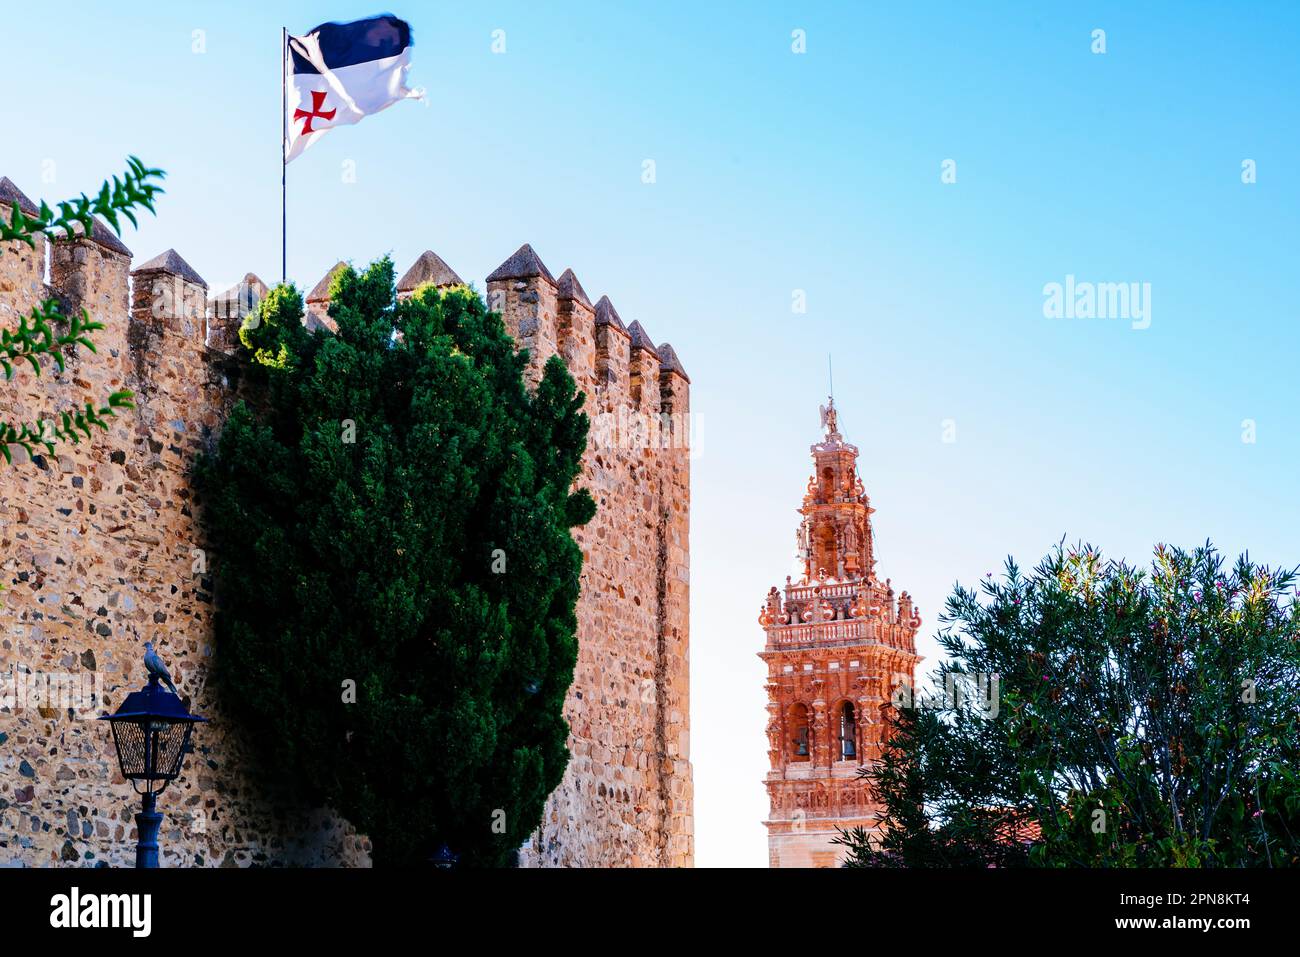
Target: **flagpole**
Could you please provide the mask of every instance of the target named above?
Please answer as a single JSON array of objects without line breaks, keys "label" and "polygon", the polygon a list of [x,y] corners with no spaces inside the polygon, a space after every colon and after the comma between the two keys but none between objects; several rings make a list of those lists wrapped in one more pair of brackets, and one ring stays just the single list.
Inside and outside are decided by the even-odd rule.
[{"label": "flagpole", "polygon": [[282,70],[282,141],[281,146],[282,170],[282,284],[287,282],[287,203],[286,180],[287,162],[285,158],[285,149],[287,142],[287,60],[288,56],[287,39],[287,28],[282,27],[282,46],[281,50]]}]

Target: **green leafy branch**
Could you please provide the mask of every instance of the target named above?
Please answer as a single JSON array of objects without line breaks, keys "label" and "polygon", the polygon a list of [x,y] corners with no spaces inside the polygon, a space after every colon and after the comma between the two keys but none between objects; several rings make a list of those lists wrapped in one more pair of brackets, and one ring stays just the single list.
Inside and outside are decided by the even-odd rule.
[{"label": "green leafy branch", "polygon": [[[9,223],[0,216],[0,253],[8,241],[21,241],[34,249],[38,235],[55,233],[75,235],[74,226],[80,224],[82,235],[92,235],[96,217],[102,218],[117,234],[121,234],[121,216],[138,226],[135,210],[142,208],[154,213],[154,198],[165,191],[157,183],[166,177],[164,171],[148,167],[135,156],[129,156],[127,172],[103,183],[96,197],[82,196],[55,204],[58,212],[42,199],[35,217],[23,211],[17,202],[12,203]],[[13,378],[16,365],[27,362],[38,377],[41,373],[40,356],[50,355],[61,373],[65,368],[64,350],[84,346],[93,353],[97,351],[90,334],[105,328],[83,309],[70,318],[63,315],[57,300],[46,300],[21,319],[17,330],[0,330],[0,367],[7,381]],[[38,445],[53,454],[56,440],[77,443],[93,435],[92,428],[108,431],[107,417],[113,417],[118,409],[134,408],[131,390],[114,391],[99,408],[89,401],[79,410],[60,413],[55,419],[17,424],[0,419],[0,454],[9,465],[13,462],[10,445],[21,446],[31,457]],[[66,331],[56,331],[55,325],[67,325]]]},{"label": "green leafy branch", "polygon": [[[40,356],[50,355],[61,373],[66,368],[63,349],[84,346],[94,354],[97,350],[89,334],[104,328],[103,324],[93,320],[84,309],[70,317],[63,315],[57,300],[49,299],[33,308],[30,315],[22,317],[16,330],[0,330],[0,367],[7,381],[13,378],[16,364],[27,361],[37,376],[41,374]],[[109,427],[103,418],[115,416],[117,409],[134,408],[130,389],[111,393],[106,402],[97,408],[90,401],[77,411],[61,413],[57,419],[15,424],[0,420],[0,454],[7,464],[12,464],[11,444],[21,446],[30,457],[34,455],[36,446],[41,444],[52,455],[56,441],[69,441],[78,445],[82,435],[92,436],[91,426],[107,431]],[[58,324],[67,325],[66,331],[55,331]]]},{"label": "green leafy branch", "polygon": [[[15,363],[28,362],[38,377],[42,373],[38,356],[47,355],[52,357],[60,372],[66,368],[63,350],[80,345],[98,353],[89,333],[105,328],[103,324],[91,319],[84,309],[70,318],[63,315],[56,300],[45,300],[27,316],[22,317],[16,331],[0,330],[0,365],[6,380],[13,379]],[[60,413],[57,419],[15,424],[0,419],[0,454],[8,465],[13,463],[10,444],[21,446],[31,458],[35,453],[35,445],[42,445],[53,455],[56,441],[69,441],[79,445],[82,433],[88,438],[92,436],[91,426],[108,431],[104,417],[113,417],[116,409],[134,408],[132,390],[119,390],[110,394],[105,403],[96,408],[90,401],[77,411]],[[56,323],[67,324],[67,331],[59,333],[53,328]]]},{"label": "green leafy branch", "polygon": [[[22,317],[16,330],[0,330],[0,367],[7,381],[14,376],[14,364],[27,360],[37,376],[41,375],[41,367],[37,357],[50,354],[61,373],[65,368],[63,348],[82,345],[94,353],[98,352],[88,333],[104,329],[104,324],[91,319],[84,309],[70,318],[63,315],[57,300],[48,299],[33,308],[30,315]],[[56,333],[53,325],[57,323],[68,324],[67,332]]]},{"label": "green leafy branch", "polygon": [[17,203],[12,203],[10,223],[6,223],[0,216],[0,244],[16,239],[34,248],[36,236],[60,229],[71,236],[74,224],[81,224],[84,236],[92,234],[95,216],[102,217],[120,236],[121,228],[119,216],[124,216],[134,225],[139,225],[133,210],[143,208],[154,214],[154,197],[164,191],[155,181],[166,177],[162,170],[148,168],[135,156],[128,158],[128,171],[103,183],[98,194],[92,198],[83,193],[80,197],[56,203],[58,214],[43,200],[34,218],[22,211]]},{"label": "green leafy branch", "polygon": [[86,438],[92,437],[91,425],[107,433],[109,427],[104,417],[114,417],[117,409],[134,408],[131,390],[119,390],[110,394],[105,403],[97,408],[88,401],[81,410],[61,412],[56,420],[39,420],[34,423],[21,423],[17,426],[11,423],[0,421],[0,453],[7,464],[13,464],[9,445],[20,445],[30,457],[34,455],[36,445],[44,446],[49,453],[53,455],[56,441],[70,441],[74,444],[80,444],[82,432]]}]

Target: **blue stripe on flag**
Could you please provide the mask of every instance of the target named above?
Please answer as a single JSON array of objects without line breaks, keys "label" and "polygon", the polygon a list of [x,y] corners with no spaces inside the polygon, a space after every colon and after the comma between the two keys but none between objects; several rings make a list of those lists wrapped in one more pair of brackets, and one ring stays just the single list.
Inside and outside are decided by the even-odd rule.
[{"label": "blue stripe on flag", "polygon": [[[376,17],[345,23],[330,22],[322,24],[310,31],[308,35],[318,35],[321,52],[326,66],[331,70],[399,55],[404,50],[411,45],[411,32],[409,23],[390,15]],[[316,74],[320,72],[300,51],[298,37],[290,37],[290,48],[292,56],[292,73],[297,74]]]}]

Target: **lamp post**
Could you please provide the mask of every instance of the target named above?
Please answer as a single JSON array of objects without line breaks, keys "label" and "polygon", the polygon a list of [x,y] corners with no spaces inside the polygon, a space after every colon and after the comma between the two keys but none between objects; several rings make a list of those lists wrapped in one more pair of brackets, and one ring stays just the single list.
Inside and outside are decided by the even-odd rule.
[{"label": "lamp post", "polygon": [[[151,674],[146,687],[128,695],[116,712],[98,719],[110,721],[122,774],[142,798],[142,810],[136,817],[138,836],[136,859],[136,868],[157,868],[159,864],[158,836],[163,816],[156,811],[156,796],[179,775],[194,724],[208,719],[189,713],[178,695],[162,688],[157,675]],[[143,782],[143,791],[135,782]]]}]

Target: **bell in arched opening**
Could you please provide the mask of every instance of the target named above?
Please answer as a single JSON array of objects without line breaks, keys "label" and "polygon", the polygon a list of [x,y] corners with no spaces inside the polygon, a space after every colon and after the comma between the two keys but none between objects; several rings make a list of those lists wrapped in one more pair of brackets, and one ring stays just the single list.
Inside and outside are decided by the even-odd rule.
[{"label": "bell in arched opening", "polygon": [[856,717],[852,702],[845,701],[841,706],[839,726],[840,760],[853,760],[857,758],[856,737]]},{"label": "bell in arched opening", "polygon": [[790,710],[790,727],[793,733],[791,740],[791,757],[795,760],[806,760],[811,754],[811,745],[807,707],[801,704],[796,704]]}]

